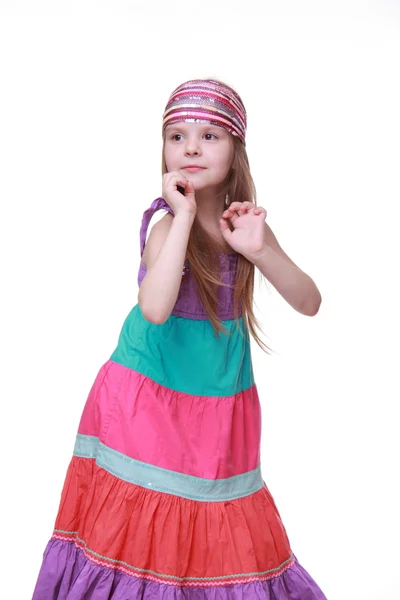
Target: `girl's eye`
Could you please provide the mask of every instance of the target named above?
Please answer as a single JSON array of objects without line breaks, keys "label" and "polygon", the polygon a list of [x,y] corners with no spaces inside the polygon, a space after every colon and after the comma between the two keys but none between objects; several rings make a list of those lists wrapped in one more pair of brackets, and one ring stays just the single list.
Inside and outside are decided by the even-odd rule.
[{"label": "girl's eye", "polygon": [[[172,134],[172,139],[176,141],[180,141],[175,139],[177,138],[175,137],[182,137],[182,135],[180,134],[174,134],[173,136]],[[216,135],[211,133],[204,134],[207,136],[212,136],[217,139],[217,136]]]}]

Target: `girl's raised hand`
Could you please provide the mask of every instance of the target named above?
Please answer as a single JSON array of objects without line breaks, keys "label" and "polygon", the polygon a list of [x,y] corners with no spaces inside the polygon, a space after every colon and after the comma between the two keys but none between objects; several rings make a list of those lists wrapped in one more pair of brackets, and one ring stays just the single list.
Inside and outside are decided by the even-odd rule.
[{"label": "girl's raised hand", "polygon": [[[182,173],[179,171],[172,171],[164,174],[162,182],[162,196],[167,203],[173,210],[175,216],[180,213],[191,213],[195,216],[197,209],[195,198],[195,192],[193,183]],[[184,187],[185,195],[184,195],[178,190],[178,186]]]},{"label": "girl's raised hand", "polygon": [[[266,244],[265,239],[265,220],[267,213],[264,208],[256,206],[250,202],[233,202],[223,213],[220,222],[220,228],[221,232],[228,244],[232,247],[234,251],[238,252],[245,256],[250,261],[264,249]],[[231,231],[228,224],[228,219],[233,227],[233,231]]]}]

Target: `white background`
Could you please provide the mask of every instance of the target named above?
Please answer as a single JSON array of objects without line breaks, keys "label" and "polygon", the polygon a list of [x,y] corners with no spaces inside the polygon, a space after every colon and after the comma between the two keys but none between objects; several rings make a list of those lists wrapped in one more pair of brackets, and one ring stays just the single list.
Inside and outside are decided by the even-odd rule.
[{"label": "white background", "polygon": [[[2,0],[0,14],[0,162],[2,291],[1,296],[2,388],[3,526],[2,597],[24,600],[31,597],[46,544],[51,535],[82,409],[96,374],[116,346],[122,322],[137,300],[140,222],[144,211],[161,192],[161,117],[170,92],[185,79],[216,76],[239,91],[248,113],[247,149],[259,204],[268,210],[267,220],[285,251],[317,283],[323,298],[319,314],[309,318],[293,310],[271,285],[257,287],[257,314],[276,354],[267,356],[253,344],[254,369],[263,413],[262,468],[264,478],[276,502],[296,556],[331,600],[375,600],[400,598],[398,578],[399,506],[398,380],[399,344],[399,246],[398,223],[400,144],[400,3],[393,1],[221,1],[144,3],[113,0],[58,2]],[[13,591],[4,591],[13,580]]]}]

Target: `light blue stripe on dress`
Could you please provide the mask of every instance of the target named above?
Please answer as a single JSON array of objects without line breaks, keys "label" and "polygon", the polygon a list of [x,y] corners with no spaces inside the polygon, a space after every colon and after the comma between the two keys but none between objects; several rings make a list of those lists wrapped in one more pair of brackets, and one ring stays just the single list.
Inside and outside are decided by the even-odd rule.
[{"label": "light blue stripe on dress", "polygon": [[74,451],[75,456],[86,458],[95,459],[98,466],[105,469],[110,473],[130,483],[160,492],[164,492],[192,500],[203,501],[220,501],[231,500],[247,496],[261,489],[264,484],[261,474],[261,466],[247,473],[223,479],[211,480],[183,474],[139,461],[125,455],[105,445],[95,436],[77,434]]},{"label": "light blue stripe on dress", "polygon": [[[254,384],[250,347],[249,334],[238,331],[235,319],[221,321],[229,334],[222,333],[217,337],[209,320],[194,320],[171,315],[163,324],[154,324],[145,319],[138,304],[136,304],[123,323],[117,346],[109,359],[134,370],[148,377],[154,381],[172,390],[198,396],[232,396],[248,389]],[[244,326],[241,316],[239,320],[242,331]]]}]

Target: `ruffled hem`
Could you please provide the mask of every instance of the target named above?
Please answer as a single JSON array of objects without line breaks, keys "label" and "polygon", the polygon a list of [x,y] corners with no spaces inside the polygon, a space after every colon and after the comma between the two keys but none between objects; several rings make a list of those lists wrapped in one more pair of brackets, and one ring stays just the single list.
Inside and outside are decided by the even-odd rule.
[{"label": "ruffled hem", "polygon": [[95,564],[95,560],[89,559],[83,550],[74,543],[52,538],[46,548],[40,573],[37,581],[32,600],[107,600],[253,600],[328,600],[315,582],[293,555],[288,567],[276,576],[272,576],[267,580],[248,583],[232,583],[226,586],[219,582],[217,586],[211,581],[201,587],[194,581],[186,583],[159,583],[151,580],[152,573],[148,570],[142,569],[143,573],[134,576],[125,574],[118,568],[108,568]]},{"label": "ruffled hem", "polygon": [[241,583],[278,575],[287,567],[291,554],[290,544],[276,505],[266,485],[252,494],[231,500],[211,502],[202,502],[151,489],[125,481],[98,466],[93,460],[74,456],[69,467],[63,490],[53,536],[66,542],[72,542],[84,550],[87,557],[108,568],[123,567],[129,574],[136,575],[144,569],[150,569],[158,583],[182,582],[188,580],[228,584],[240,574]]}]

